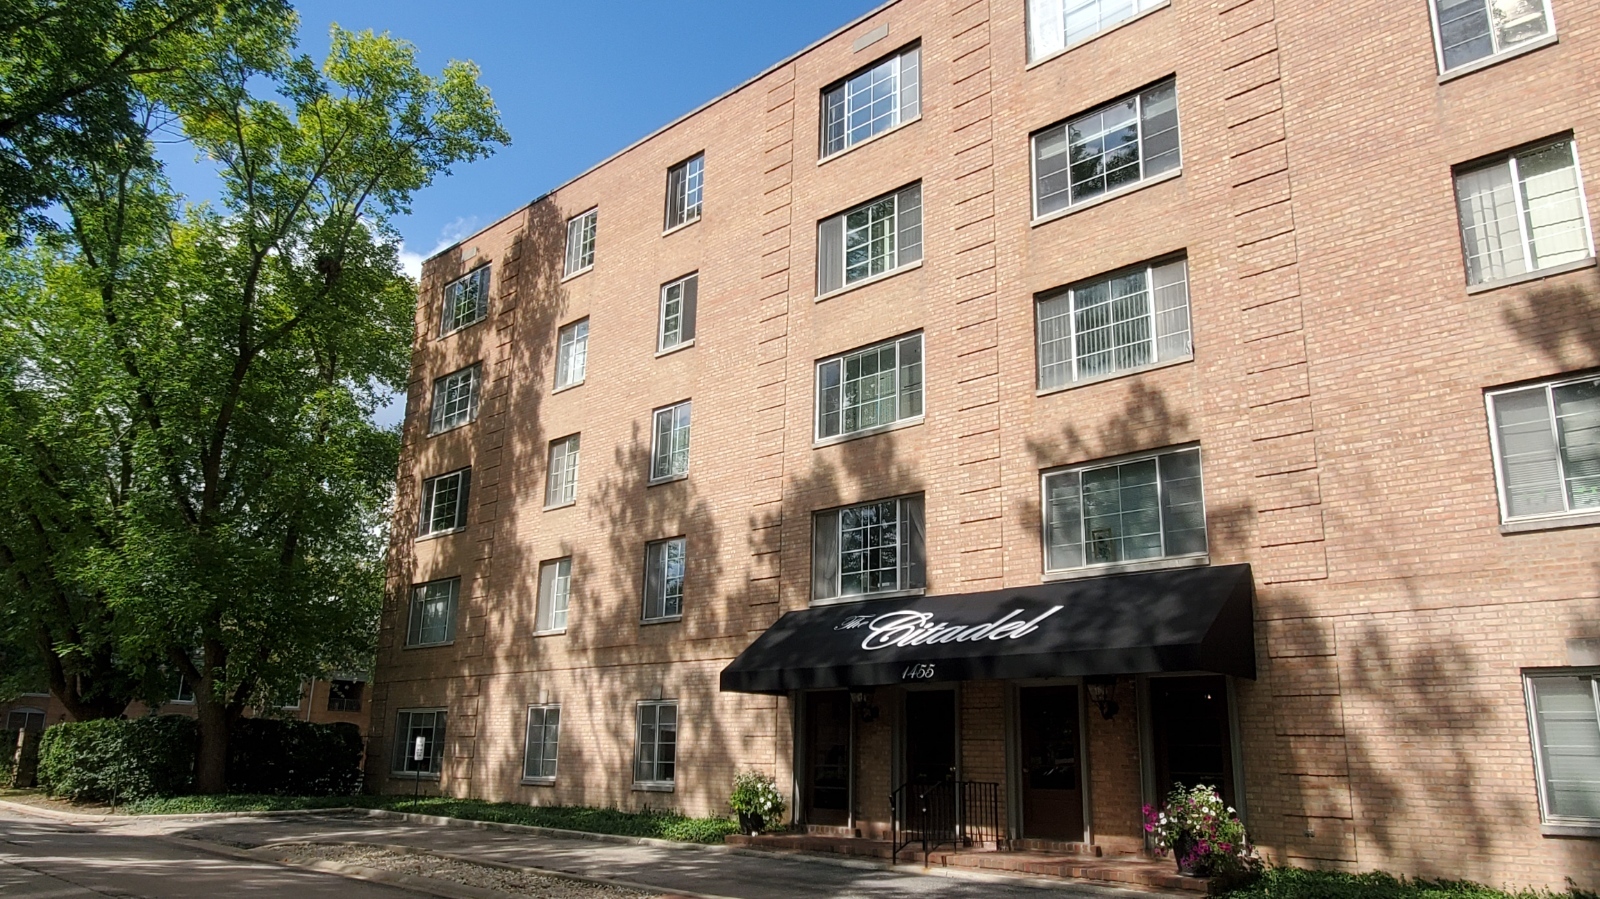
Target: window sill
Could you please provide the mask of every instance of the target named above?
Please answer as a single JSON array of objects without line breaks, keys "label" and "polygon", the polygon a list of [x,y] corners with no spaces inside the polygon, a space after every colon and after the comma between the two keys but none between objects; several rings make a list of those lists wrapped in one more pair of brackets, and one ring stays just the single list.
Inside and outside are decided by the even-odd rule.
[{"label": "window sill", "polygon": [[529,778],[525,777],[520,780],[521,785],[538,786],[554,786],[556,782],[556,777],[547,777]]},{"label": "window sill", "polygon": [[577,505],[576,498],[572,500],[555,504],[545,505],[541,510],[546,512],[569,508]]},{"label": "window sill", "polygon": [[1472,295],[1491,291],[1506,287],[1537,281],[1563,274],[1596,266],[1596,258],[1591,256],[1573,262],[1529,272],[1521,275],[1468,285],[1467,294]]},{"label": "window sill", "polygon": [[694,217],[689,219],[682,223],[667,228],[662,231],[661,236],[666,237],[674,234],[686,229],[700,221],[702,217],[702,213],[697,213]]},{"label": "window sill", "polygon": [[685,480],[688,478],[688,472],[684,473],[651,479],[646,484],[647,488]]},{"label": "window sill", "polygon": [[1600,525],[1600,511],[1586,511],[1532,519],[1520,519],[1501,523],[1500,533],[1504,535]]},{"label": "window sill", "polygon": [[480,323],[488,319],[486,315],[478,319],[450,330],[445,331],[438,335],[437,340],[443,340],[467,330]]},{"label": "window sill", "polygon": [[1545,47],[1558,43],[1558,34],[1552,33],[1521,46],[1468,63],[1439,75],[1438,84],[1443,84]]},{"label": "window sill", "polygon": [[676,786],[671,782],[649,782],[645,783],[634,783],[631,788],[633,791],[652,792],[674,792]]},{"label": "window sill", "polygon": [[592,271],[594,267],[593,262],[590,265],[563,276],[558,283],[565,283]]},{"label": "window sill", "polygon": [[1209,554],[1161,559],[1142,560],[1131,562],[1106,564],[1059,571],[1046,571],[1042,577],[1042,582],[1046,583],[1148,571],[1206,566],[1210,564]]},{"label": "window sill", "polygon": [[1182,175],[1183,169],[1181,165],[1176,169],[1162,173],[1096,197],[1082,203],[1036,217],[1030,223],[1030,227],[1037,227],[1101,205],[1142,190],[1177,178]]},{"label": "window sill", "polygon": [[885,425],[876,426],[847,434],[836,435],[813,440],[813,449],[835,445],[892,431],[923,424],[925,420],[924,414],[915,417],[901,420]]},{"label": "window sill", "polygon": [[1541,835],[1545,837],[1600,837],[1600,822],[1583,824],[1575,823],[1547,823],[1541,823]]},{"label": "window sill", "polygon": [[433,540],[445,537],[462,532],[468,529],[464,524],[463,526],[451,529],[431,532],[427,534],[419,535],[415,542],[419,543]]},{"label": "window sill", "polygon": [[448,641],[433,643],[406,644],[401,647],[402,651],[408,651],[434,649],[452,646],[455,642],[453,639]]},{"label": "window sill", "polygon": [[657,618],[643,618],[639,621],[642,626],[678,623],[682,621],[683,615],[678,615],[661,617]]},{"label": "window sill", "polygon": [[388,776],[392,779],[397,779],[409,781],[439,781],[441,776],[437,773],[423,773],[401,772],[391,771]]},{"label": "window sill", "polygon": [[430,430],[426,436],[430,438],[440,436],[465,427],[471,424],[475,421],[475,417],[466,421],[437,430]]},{"label": "window sill", "polygon": [[913,597],[918,597],[926,594],[926,588],[915,588],[905,590],[889,591],[878,593],[835,597],[826,599],[817,599],[813,598],[810,602],[810,607],[815,607],[848,604],[860,602]]},{"label": "window sill", "polygon": [[563,386],[554,388],[552,391],[552,395],[568,391],[581,386],[586,382],[583,379]]},{"label": "window sill", "polygon": [[1122,378],[1193,362],[1193,353],[1185,357],[1158,362],[1097,376],[1056,387],[1036,390],[1036,396],[1042,397],[1077,389]]},{"label": "window sill", "polygon": [[1129,25],[1159,10],[1168,8],[1171,4],[1166,2],[1143,11],[1127,19],[1077,42],[1068,45],[1036,60],[1026,65],[1025,70],[1030,70],[1046,63]]},{"label": "window sill", "polygon": [[833,153],[822,157],[816,163],[820,166],[842,157],[860,148],[870,145],[895,133],[904,128],[921,121],[922,117],[920,111],[917,116],[899,123],[888,129]]},{"label": "window sill", "polygon": [[923,264],[923,260],[919,259],[914,262],[899,266],[894,269],[860,280],[829,292],[814,297],[814,301],[819,303],[864,287],[886,280],[902,273],[911,271],[920,268]]},{"label": "window sill", "polygon": [[661,358],[695,346],[695,339],[691,338],[666,349],[658,350],[655,354],[655,358]]},{"label": "window sill", "polygon": [[535,631],[532,635],[536,638],[555,637],[565,635],[567,631],[565,627],[560,629],[540,631]]}]

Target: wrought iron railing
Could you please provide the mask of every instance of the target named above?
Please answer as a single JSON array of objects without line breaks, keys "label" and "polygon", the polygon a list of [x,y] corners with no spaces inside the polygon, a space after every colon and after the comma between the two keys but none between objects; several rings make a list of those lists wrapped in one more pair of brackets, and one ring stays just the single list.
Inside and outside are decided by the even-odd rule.
[{"label": "wrought iron railing", "polygon": [[1000,790],[997,783],[947,780],[932,784],[903,784],[891,793],[893,860],[897,860],[899,852],[915,843],[920,843],[925,862],[930,851],[946,844],[956,848],[989,845],[996,849],[1004,839],[1001,823]]}]

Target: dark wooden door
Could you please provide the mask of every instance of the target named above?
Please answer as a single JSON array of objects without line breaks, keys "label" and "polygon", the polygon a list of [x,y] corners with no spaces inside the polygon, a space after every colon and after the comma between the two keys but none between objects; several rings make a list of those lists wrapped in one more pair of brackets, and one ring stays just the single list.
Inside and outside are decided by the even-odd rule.
[{"label": "dark wooden door", "polygon": [[847,691],[806,693],[806,738],[807,754],[806,801],[806,824],[841,826],[848,823],[849,782],[851,757],[850,748],[850,700]]},{"label": "dark wooden door", "polygon": [[919,691],[906,692],[905,719],[905,747],[906,781],[926,785],[956,778],[956,715],[955,692],[950,690]]},{"label": "dark wooden door", "polygon": [[1150,684],[1157,799],[1163,801],[1174,785],[1181,784],[1188,789],[1201,784],[1212,785],[1229,805],[1235,805],[1229,720],[1225,679],[1218,675],[1188,677],[1152,678]]},{"label": "dark wooden door", "polygon": [[1084,838],[1081,746],[1079,725],[1078,688],[1074,686],[1024,687],[1020,692],[1020,731],[1022,771],[1023,833],[1027,838],[1078,841]]}]

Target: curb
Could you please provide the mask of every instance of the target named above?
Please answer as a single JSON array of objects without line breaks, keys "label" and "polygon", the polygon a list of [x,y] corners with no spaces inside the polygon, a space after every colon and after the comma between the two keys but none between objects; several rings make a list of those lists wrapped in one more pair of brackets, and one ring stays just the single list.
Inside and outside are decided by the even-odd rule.
[{"label": "curb", "polygon": [[338,807],[322,809],[250,810],[224,812],[196,813],[144,814],[139,815],[71,812],[7,800],[0,799],[0,808],[54,819],[66,822],[91,823],[130,823],[142,820],[216,820],[234,818],[309,816],[322,814],[376,811],[351,807]]}]

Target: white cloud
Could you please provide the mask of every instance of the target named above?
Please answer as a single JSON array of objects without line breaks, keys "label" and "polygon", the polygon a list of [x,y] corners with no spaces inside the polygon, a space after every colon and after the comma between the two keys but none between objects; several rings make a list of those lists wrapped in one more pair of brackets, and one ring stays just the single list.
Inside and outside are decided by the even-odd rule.
[{"label": "white cloud", "polygon": [[479,227],[477,216],[471,217],[460,217],[441,228],[438,238],[432,249],[425,253],[415,251],[408,248],[403,240],[398,256],[404,271],[414,279],[420,279],[422,263],[427,259],[476,232]]}]

